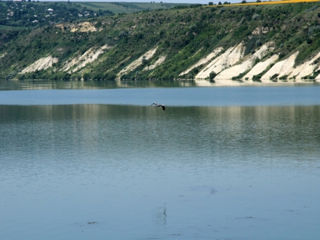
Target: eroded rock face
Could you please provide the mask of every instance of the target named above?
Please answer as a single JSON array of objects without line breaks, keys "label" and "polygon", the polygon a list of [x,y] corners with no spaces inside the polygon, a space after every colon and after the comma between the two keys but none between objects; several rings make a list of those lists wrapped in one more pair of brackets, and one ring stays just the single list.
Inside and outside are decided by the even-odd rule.
[{"label": "eroded rock face", "polygon": [[141,56],[137,59],[132,62],[120,71],[117,75],[117,80],[120,80],[122,76],[128,73],[129,73],[137,68],[142,65],[144,59],[146,60],[150,60],[154,55],[156,52],[158,48],[159,47],[156,47],[148,51]]},{"label": "eroded rock face", "polygon": [[243,78],[245,80],[249,81],[253,80],[253,77],[258,75],[264,72],[266,69],[277,61],[279,57],[277,54],[275,54],[263,61],[259,62],[255,65],[253,67]]},{"label": "eroded rock face", "polygon": [[294,69],[295,61],[296,58],[299,53],[300,52],[296,52],[287,58],[276,63],[261,77],[261,81],[266,82],[270,81],[275,76],[280,77],[289,75]]},{"label": "eroded rock face", "polygon": [[96,32],[97,30],[96,28],[92,23],[88,22],[84,22],[74,25],[71,26],[70,32]]},{"label": "eroded rock face", "polygon": [[289,79],[293,78],[299,81],[306,77],[311,76],[316,69],[318,65],[316,63],[316,59],[317,61],[320,57],[320,52],[311,59],[302,64],[301,64],[294,68],[290,75],[288,77]]},{"label": "eroded rock face", "polygon": [[55,58],[51,56],[49,56],[47,57],[41,58],[39,59],[35,62],[22,70],[21,73],[22,74],[34,72],[42,70],[45,70],[53,66],[53,64],[57,63],[58,62],[58,58]]},{"label": "eroded rock face", "polygon": [[107,49],[111,48],[110,46],[106,45],[103,46],[98,48],[94,47],[91,48],[81,55],[71,59],[67,61],[64,65],[62,69],[62,71],[70,73],[74,73],[83,68],[88,64],[93,62],[97,60],[100,55],[104,53]]},{"label": "eroded rock face", "polygon": [[210,54],[201,59],[195,64],[190,67],[186,70],[179,74],[179,76],[182,76],[187,74],[194,69],[202,65],[205,65],[213,59],[220,53],[224,50],[223,49],[222,47],[217,47],[219,48],[214,49]]},{"label": "eroded rock face", "polygon": [[163,63],[165,62],[166,58],[166,56],[160,56],[152,65],[148,66],[147,66],[142,70],[147,71],[149,71],[154,69],[159,66]]},{"label": "eroded rock face", "polygon": [[264,57],[271,51],[273,50],[273,43],[269,42],[260,47],[254,54],[244,57],[242,62],[231,67],[226,69],[218,74],[215,78],[216,81],[220,80],[231,79],[240,75],[246,72],[251,69],[255,65],[256,61],[259,61]]},{"label": "eroded rock face", "polygon": [[64,24],[60,23],[55,25],[55,27],[60,29],[61,31],[78,32],[94,32],[98,31],[96,27],[95,27],[93,23],[86,21],[87,22],[82,22],[75,24]]},{"label": "eroded rock face", "polygon": [[223,53],[217,57],[213,59],[210,63],[197,74],[195,78],[197,80],[204,79],[208,79],[210,75],[211,72],[214,72],[216,74],[220,73],[221,71],[234,65],[241,59],[243,58],[245,50],[244,43],[237,44],[238,45],[228,49]]},{"label": "eroded rock face", "polygon": [[[219,55],[215,51],[199,61],[180,74],[179,76],[184,76],[181,74],[186,74],[191,71],[194,67],[205,65],[195,77],[196,84],[203,86],[220,85],[233,85],[238,85],[239,82],[249,83],[255,80],[255,76],[259,76],[259,81],[266,83],[279,80],[298,82],[316,76],[315,81],[319,81],[320,77],[315,74],[320,70],[320,52],[313,57],[302,64],[295,66],[295,62],[299,53],[298,50],[285,59],[279,61],[279,54],[273,54],[275,47],[273,42],[268,42],[261,46],[255,53],[244,56],[245,48],[243,42],[237,45],[228,49]],[[210,83],[210,73],[214,73],[214,84]],[[231,80],[237,80],[238,82],[233,81]],[[223,50],[220,48],[219,52]]]}]

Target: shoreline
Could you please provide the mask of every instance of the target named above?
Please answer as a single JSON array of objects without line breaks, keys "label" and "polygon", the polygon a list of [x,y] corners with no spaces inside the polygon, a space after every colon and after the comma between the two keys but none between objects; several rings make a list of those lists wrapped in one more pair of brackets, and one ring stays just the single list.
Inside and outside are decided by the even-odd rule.
[{"label": "shoreline", "polygon": [[244,81],[228,80],[220,80],[217,82],[210,82],[206,80],[196,80],[194,81],[196,85],[196,86],[203,87],[226,87],[231,86],[231,87],[252,86],[258,86],[265,87],[272,86],[276,87],[277,86],[281,87],[284,86],[305,86],[316,85],[320,85],[320,81],[301,81],[295,82],[289,81],[285,82],[279,81],[281,82],[271,82],[273,81],[267,82]]}]

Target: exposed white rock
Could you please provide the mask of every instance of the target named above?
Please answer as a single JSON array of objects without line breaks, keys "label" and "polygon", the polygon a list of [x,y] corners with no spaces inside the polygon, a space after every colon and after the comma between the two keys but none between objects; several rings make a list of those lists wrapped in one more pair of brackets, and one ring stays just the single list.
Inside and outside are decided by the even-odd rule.
[{"label": "exposed white rock", "polygon": [[[315,79],[317,82],[320,82],[320,73]],[[315,69],[316,72],[319,72],[320,70],[320,66],[319,64],[318,68]]]},{"label": "exposed white rock", "polygon": [[317,66],[317,64],[313,64],[316,59],[320,58],[320,52],[310,60],[300,65],[293,69],[292,73],[288,76],[289,80],[290,78],[294,78],[298,81],[301,81],[304,77],[312,75]]},{"label": "exposed white rock", "polygon": [[224,70],[218,74],[215,78],[215,81],[224,80],[230,80],[234,77],[236,77],[243,73],[244,73],[252,68],[255,63],[257,59],[260,59],[267,55],[267,54],[275,48],[272,47],[273,43],[272,42],[268,42],[262,46],[252,55],[247,56],[245,60],[239,64],[233,66]]},{"label": "exposed white rock", "polygon": [[93,47],[89,49],[84,53],[80,56],[78,56],[70,60],[65,63],[63,68],[61,70],[69,73],[73,73],[81,69],[87,65],[88,64],[93,62],[98,59],[99,56],[105,52],[105,50],[109,49],[111,47],[107,45],[105,45],[99,48],[97,48]]},{"label": "exposed white rock", "polygon": [[269,28],[267,27],[257,27],[256,30],[255,28],[251,34],[254,35],[258,35],[265,34],[269,32]]},{"label": "exposed white rock", "polygon": [[155,62],[151,65],[150,66],[146,66],[143,70],[143,71],[147,71],[152,70],[159,66],[166,60],[166,56],[161,56],[155,61],[157,62]]},{"label": "exposed white rock", "polygon": [[117,76],[116,80],[120,80],[122,76],[134,70],[140,66],[142,65],[144,59],[147,60],[151,59],[154,55],[156,52],[158,47],[156,47],[148,51],[137,59],[132,62],[120,71],[117,75]]},{"label": "exposed white rock", "polygon": [[82,22],[80,23],[71,25],[70,33],[71,32],[96,32],[97,30],[96,28],[92,23],[88,22]]},{"label": "exposed white rock", "polygon": [[242,78],[246,80],[246,79],[250,81],[251,79],[252,81],[253,76],[258,75],[267,69],[269,66],[277,61],[279,57],[278,55],[274,55],[264,61],[258,63]]},{"label": "exposed white rock", "polygon": [[0,59],[1,59],[6,56],[7,53],[5,52],[1,54],[0,55]]},{"label": "exposed white rock", "polygon": [[232,66],[238,62],[244,56],[244,52],[245,48],[243,43],[241,43],[236,46],[228,49],[222,54],[216,58],[212,60],[209,64],[196,75],[195,80],[206,79],[210,78],[209,77],[211,72],[215,72],[217,74],[221,72],[223,70]]},{"label": "exposed white rock", "polygon": [[261,81],[264,82],[270,82],[272,75],[273,77],[276,73],[278,76],[278,78],[282,76],[284,76],[288,75],[294,70],[295,60],[299,52],[296,52],[292,54],[292,55],[285,59],[281,61],[276,63],[275,65],[271,67],[271,69],[266,72],[261,78]]},{"label": "exposed white rock", "polygon": [[205,57],[201,59],[195,64],[193,65],[183,72],[178,75],[181,76],[182,76],[187,74],[194,69],[202,65],[206,64],[218,55],[223,49],[222,47],[218,47],[217,49],[213,50],[214,51],[210,53],[210,54]]},{"label": "exposed white rock", "polygon": [[53,64],[57,63],[58,62],[58,58],[53,58],[52,56],[48,56],[48,57],[41,58],[39,59],[35,62],[24,69],[20,72],[22,74],[39,71],[41,70],[45,70],[53,66]]},{"label": "exposed white rock", "polygon": [[[225,69],[220,72],[215,78],[215,82],[210,82],[205,79],[196,79],[195,83],[199,86],[227,86],[250,85],[258,85],[262,83],[256,83],[252,81],[253,76],[258,75],[265,71],[273,64],[274,64],[261,78],[262,82],[265,84],[276,84],[270,80],[272,76],[277,75],[278,79],[285,76],[287,80],[296,79],[292,82],[305,82],[304,78],[310,76],[315,72],[320,71],[320,63],[315,62],[320,58],[320,52],[311,59],[296,67],[294,67],[296,58],[300,52],[295,52],[287,58],[278,62],[279,56],[275,54],[265,60],[254,65],[257,59],[261,59],[273,50],[272,43],[268,43],[260,48],[257,52],[252,55],[246,56],[244,57],[242,62]],[[236,81],[232,81],[231,78],[237,76],[249,70],[249,71],[241,80],[249,80],[242,83]],[[316,77],[315,81],[320,82],[320,74]],[[230,54],[233,50],[228,49],[224,54],[226,53]],[[277,84],[289,84],[280,82],[276,83]],[[216,58],[212,61],[216,62]]]}]

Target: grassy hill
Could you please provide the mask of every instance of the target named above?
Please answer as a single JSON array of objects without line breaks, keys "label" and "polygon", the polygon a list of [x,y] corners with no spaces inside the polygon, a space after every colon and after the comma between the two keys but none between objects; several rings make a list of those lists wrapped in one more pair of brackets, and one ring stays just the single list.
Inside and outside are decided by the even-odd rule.
[{"label": "grassy hill", "polygon": [[143,3],[139,2],[133,3],[135,2],[78,2],[79,5],[87,8],[94,11],[101,11],[107,10],[105,11],[110,11],[115,14],[130,13],[132,13],[141,11],[145,11],[161,9],[169,9],[174,7],[181,6],[185,5],[186,4],[170,3],[164,3],[148,2],[150,3],[145,2]]},{"label": "grassy hill", "polygon": [[[298,52],[294,62],[295,67],[310,59],[320,51],[320,3],[300,3],[298,4],[251,6],[243,6],[211,8],[198,6],[141,12],[131,14],[97,17],[84,21],[43,26],[11,36],[11,40],[0,46],[0,73],[2,78],[42,78],[59,80],[82,79],[108,80],[123,79],[162,79],[169,80],[181,78],[193,79],[208,63],[200,64],[183,76],[180,74],[217,49],[222,48],[220,55],[228,51],[241,43],[243,55],[239,62],[246,60],[246,56],[251,56],[262,46],[269,42],[273,43],[272,51],[260,58],[255,60],[254,65],[264,61],[274,53],[280,58],[276,61],[284,60]],[[36,67],[44,61],[47,65],[43,68]],[[315,72],[312,77],[317,77]]]}]

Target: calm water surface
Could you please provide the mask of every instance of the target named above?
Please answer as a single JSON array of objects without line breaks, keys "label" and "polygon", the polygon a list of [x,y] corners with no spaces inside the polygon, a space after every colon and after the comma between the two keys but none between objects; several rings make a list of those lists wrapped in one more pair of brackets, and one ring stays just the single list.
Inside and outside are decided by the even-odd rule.
[{"label": "calm water surface", "polygon": [[[300,96],[292,95],[291,99],[300,99],[299,105],[273,106],[227,106],[168,107],[166,111],[148,106],[107,105],[97,104],[25,106],[0,105],[0,239],[9,240],[31,239],[35,240],[106,239],[134,240],[155,239],[173,240],[180,239],[194,240],[209,239],[275,239],[297,239],[312,240],[320,238],[320,147],[320,106],[301,100]],[[233,90],[235,95],[239,94],[238,90]]]},{"label": "calm water surface", "polygon": [[28,90],[22,91],[20,90],[0,91],[0,105],[55,105],[78,104],[106,104],[139,105],[144,106],[149,105],[153,102],[159,102],[166,105],[173,106],[268,106],[272,105],[276,106],[309,105],[320,105],[320,86],[302,86],[300,87],[289,86],[285,87],[214,87],[201,88],[197,87],[179,88],[127,88],[90,90],[86,89],[76,90],[65,89],[61,90]]}]

